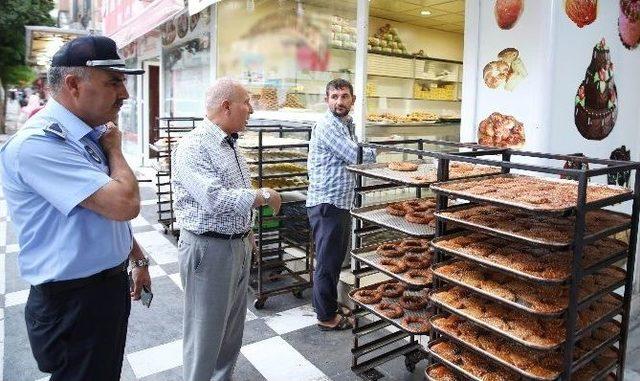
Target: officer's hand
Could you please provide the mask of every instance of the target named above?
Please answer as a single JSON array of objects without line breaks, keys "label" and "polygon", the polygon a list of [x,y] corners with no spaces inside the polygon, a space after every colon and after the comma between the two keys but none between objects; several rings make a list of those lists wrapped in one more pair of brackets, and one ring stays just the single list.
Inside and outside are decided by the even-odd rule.
[{"label": "officer's hand", "polygon": [[269,199],[267,203],[274,211],[274,215],[278,214],[280,210],[282,201],[281,197],[278,192],[277,193],[274,189],[268,188],[264,188],[270,195]]},{"label": "officer's hand", "polygon": [[131,276],[133,281],[133,290],[130,292],[132,300],[139,300],[141,296],[142,286],[145,285],[150,289],[151,285],[151,281],[147,265],[142,267],[133,267]]},{"label": "officer's hand", "polygon": [[107,129],[100,139],[100,142],[105,152],[121,151],[122,134],[116,125],[112,122],[106,123]]}]

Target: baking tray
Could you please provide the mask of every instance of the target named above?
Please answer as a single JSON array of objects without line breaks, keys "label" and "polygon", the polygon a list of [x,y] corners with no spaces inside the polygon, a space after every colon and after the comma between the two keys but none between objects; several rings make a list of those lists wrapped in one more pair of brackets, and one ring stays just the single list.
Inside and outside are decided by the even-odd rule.
[{"label": "baking tray", "polygon": [[[541,246],[557,249],[567,249],[572,246],[573,240],[570,236],[567,241],[557,241],[547,240],[540,238],[528,237],[517,232],[502,230],[498,228],[490,227],[451,216],[450,213],[473,208],[478,206],[478,204],[464,204],[451,207],[443,211],[434,213],[437,217],[446,222],[454,223],[465,228],[494,236],[524,243],[532,245]],[[629,214],[605,210],[598,210],[588,213],[601,212],[622,217],[628,220],[623,224],[612,226],[608,226],[593,233],[585,234],[585,239],[592,237],[604,237],[630,228],[631,222]],[[537,222],[532,216],[531,223]]]},{"label": "baking tray", "polygon": [[[476,181],[476,179],[471,179],[467,178],[465,179],[448,181],[432,184],[430,188],[435,192],[444,194],[455,197],[477,202],[514,207],[531,212],[555,214],[565,214],[576,209],[577,205],[573,205],[565,207],[544,207],[498,198],[470,194],[465,191],[446,189],[447,185],[457,184]],[[623,187],[597,184],[588,184],[588,188],[607,188],[621,192],[617,195],[585,203],[588,206],[594,204],[599,204],[607,200],[612,200],[630,194],[631,190]],[[566,183],[577,184],[577,182],[572,180],[552,178],[537,178],[532,176],[528,176],[508,173],[508,174],[489,175],[482,178],[524,177],[536,179],[542,182],[557,183]]]},{"label": "baking tray", "polygon": [[[357,291],[375,289],[381,285],[390,282],[382,282],[367,286],[352,290],[348,295],[353,302],[378,316],[379,317],[391,323],[404,331],[412,334],[425,335],[429,335],[430,329],[423,332],[409,329],[402,324],[403,319],[408,316],[417,316],[429,319],[433,314],[433,308],[430,303],[422,310],[414,311],[404,310],[404,314],[402,317],[394,319],[384,316],[375,308],[375,304],[368,305],[359,301],[353,296]],[[427,294],[426,290],[414,291],[406,290],[404,294],[426,296]],[[399,298],[392,298],[382,297],[382,299],[379,303],[385,302],[390,303],[398,303]]]},{"label": "baking tray", "polygon": [[[357,249],[351,250],[352,257],[378,270],[395,279],[414,287],[425,287],[431,285],[431,280],[427,283],[420,283],[409,277],[406,274],[410,269],[403,273],[396,274],[390,271],[384,266],[379,264],[380,259],[384,258],[376,253],[377,247],[383,244],[399,244],[403,241],[387,241],[379,244],[371,245]],[[403,257],[392,258],[395,259],[400,259]]]},{"label": "baking tray", "polygon": [[[439,327],[435,324],[433,322],[441,318],[445,318],[447,315],[439,314],[430,318],[430,322],[433,330],[450,340],[488,358],[516,372],[527,379],[542,381],[550,381],[555,380],[562,374],[559,372],[553,377],[547,378],[534,375],[514,365],[491,353],[477,347],[472,344],[465,341],[451,333]],[[602,351],[604,347],[609,347],[614,343],[619,340],[620,332],[619,332],[601,342],[594,348],[588,352],[582,357],[574,361],[574,364],[582,361],[593,353]],[[614,320],[612,321],[620,328],[620,323]],[[558,356],[563,356],[560,352]]]},{"label": "baking tray", "polygon": [[[430,238],[435,235],[435,226],[431,226],[423,224],[412,223],[407,221],[401,216],[394,216],[390,214],[385,210],[388,205],[398,203],[398,201],[374,205],[353,209],[351,211],[351,215],[374,224],[396,230],[415,237]],[[420,199],[403,200],[402,202],[420,200]]]},{"label": "baking tray", "polygon": [[237,140],[237,144],[239,148],[246,149],[270,148],[293,147],[304,147],[309,145],[309,142],[305,140],[292,138],[277,138],[271,137],[267,138],[263,138],[262,145],[261,147],[259,144],[257,136],[256,138],[241,138]]},{"label": "baking tray", "polygon": [[425,374],[425,380],[430,381],[441,381],[441,380],[433,378],[429,376],[429,371],[433,368],[437,367],[438,366],[443,366],[449,370],[461,380],[465,380],[466,378],[462,375],[455,369],[452,369],[445,364],[439,363],[433,363],[426,368],[424,372]]},{"label": "baking tray", "polygon": [[[471,316],[461,311],[451,307],[439,301],[432,298],[432,295],[438,292],[444,291],[449,288],[445,286],[438,289],[433,290],[429,292],[429,298],[433,305],[437,306],[452,314],[462,317],[485,329],[517,342],[529,348],[540,350],[554,350],[561,347],[565,342],[565,340],[553,345],[545,346],[528,342],[520,338],[486,323],[482,320]],[[610,320],[614,316],[620,313],[619,311],[622,306],[622,297],[616,294],[609,294],[620,301],[620,304],[606,314],[597,318],[595,321],[591,322],[584,328],[576,331],[576,339],[578,339],[589,333],[600,325],[606,320]]]},{"label": "baking tray", "polygon": [[[432,239],[430,243],[436,250],[440,250],[450,255],[463,258],[479,264],[486,267],[512,275],[516,276],[522,279],[545,284],[562,284],[567,282],[571,278],[571,274],[562,279],[551,279],[539,277],[488,260],[482,257],[476,256],[440,246],[439,242],[443,240],[447,240],[460,235],[468,234],[466,231],[454,234],[440,237]],[[623,248],[623,250],[613,253],[608,257],[603,260],[583,269],[583,275],[591,274],[594,270],[610,264],[615,259],[619,257],[623,259],[629,247]]]},{"label": "baking tray", "polygon": [[[421,187],[428,187],[437,181],[437,165],[433,163],[425,163],[423,159],[403,161],[411,163],[418,164],[418,169],[415,171],[397,171],[388,169],[388,163],[361,164],[357,165],[350,165],[345,168],[350,171],[365,176],[407,185]],[[488,166],[476,165],[480,168],[486,168],[486,172],[463,177],[466,179],[488,176],[487,175],[499,173],[501,169],[489,170],[492,168]],[[434,180],[425,181],[421,181],[411,178],[417,175],[423,176],[426,175],[431,175]],[[451,177],[454,178],[462,178],[460,177]],[[450,173],[450,176],[454,175]]]},{"label": "baking tray", "polygon": [[454,372],[464,376],[465,378],[476,381],[483,381],[483,379],[475,376],[463,368],[446,359],[431,349],[435,345],[442,342],[449,341],[443,338],[439,338],[430,341],[427,345],[429,353],[437,360],[441,362],[448,367],[454,371]]},{"label": "baking tray", "polygon": [[[449,260],[447,261],[432,265],[431,267],[433,275],[450,283],[472,291],[478,293],[487,298],[497,302],[511,306],[524,312],[543,317],[559,317],[563,315],[568,308],[568,305],[560,310],[548,313],[535,310],[517,302],[514,302],[500,297],[483,290],[436,272],[440,267],[451,264],[459,260]],[[623,269],[615,266],[610,267],[623,275],[622,279],[580,299],[577,303],[581,304],[586,301],[598,296],[612,291],[625,285],[626,273]]]}]

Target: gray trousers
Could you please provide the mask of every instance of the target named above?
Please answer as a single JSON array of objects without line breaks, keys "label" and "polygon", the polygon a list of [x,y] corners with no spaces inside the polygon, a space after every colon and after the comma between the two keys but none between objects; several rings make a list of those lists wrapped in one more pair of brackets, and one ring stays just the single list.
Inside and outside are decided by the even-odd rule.
[{"label": "gray trousers", "polygon": [[251,243],[248,238],[232,240],[226,240],[196,235],[182,228],[178,246],[181,281],[185,292],[183,330],[183,371],[184,381],[208,381],[212,379],[216,381],[230,381],[241,346],[246,312],[246,300],[251,257]]}]

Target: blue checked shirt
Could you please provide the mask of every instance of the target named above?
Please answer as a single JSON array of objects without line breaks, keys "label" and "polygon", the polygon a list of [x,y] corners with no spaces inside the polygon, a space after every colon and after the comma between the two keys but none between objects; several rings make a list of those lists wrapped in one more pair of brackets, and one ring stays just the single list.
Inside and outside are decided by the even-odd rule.
[{"label": "blue checked shirt", "polygon": [[[252,206],[257,194],[257,190],[251,189],[250,174],[244,157],[233,149],[225,139],[227,135],[216,125],[205,118],[203,123],[183,137],[172,155],[174,203],[174,210],[178,224],[183,228],[197,234],[208,232],[215,232],[225,234],[237,234],[246,232],[251,228],[252,218]],[[234,148],[238,149],[234,140]]]},{"label": "blue checked shirt", "polygon": [[[355,183],[355,175],[346,170],[346,165],[357,164],[358,145],[354,132],[354,124],[351,117],[346,117],[343,122],[328,110],[321,120],[317,122],[312,131],[309,150],[308,169],[310,183],[308,189],[306,207],[312,207],[324,203],[331,204],[341,209],[350,209],[353,203]],[[368,163],[375,162],[375,149],[365,148],[363,154],[363,162]]]}]

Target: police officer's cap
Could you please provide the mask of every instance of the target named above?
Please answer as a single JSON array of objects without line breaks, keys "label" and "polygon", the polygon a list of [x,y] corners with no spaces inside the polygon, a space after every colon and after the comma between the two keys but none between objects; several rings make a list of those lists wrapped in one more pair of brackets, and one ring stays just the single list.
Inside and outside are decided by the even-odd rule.
[{"label": "police officer's cap", "polygon": [[105,36],[99,36],[89,35],[79,37],[66,43],[54,54],[51,64],[52,67],[75,67],[82,66],[93,67],[111,71],[120,72],[126,74],[132,74],[136,75],[145,73],[143,69],[126,69],[124,60],[119,57],[115,41]]}]

